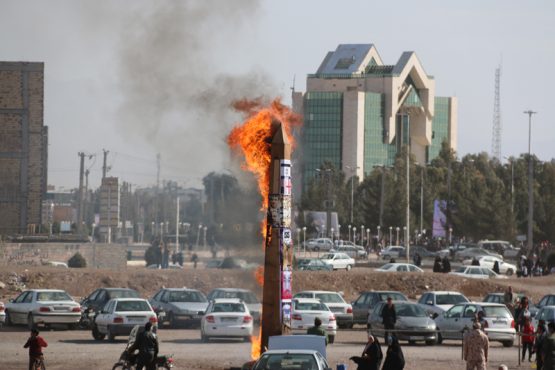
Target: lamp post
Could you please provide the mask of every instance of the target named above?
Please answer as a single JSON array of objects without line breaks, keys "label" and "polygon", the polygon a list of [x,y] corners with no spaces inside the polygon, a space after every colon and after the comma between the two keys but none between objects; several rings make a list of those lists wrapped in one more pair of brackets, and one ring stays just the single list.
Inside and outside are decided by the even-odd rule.
[{"label": "lamp post", "polygon": [[200,224],[198,226],[197,237],[196,246],[198,250],[199,247],[200,237],[200,233],[202,228],[202,224]]},{"label": "lamp post", "polygon": [[532,115],[537,113],[537,112],[530,110],[523,112],[528,115],[529,119],[529,129],[528,152],[528,217],[527,240],[527,245],[528,253],[531,253],[533,245],[533,216],[534,212],[533,195],[533,165],[531,155],[531,123]]},{"label": "lamp post", "polygon": [[332,227],[330,231],[331,231],[331,237],[333,243],[334,240],[334,228]]},{"label": "lamp post", "polygon": [[361,225],[360,233],[361,237],[361,244],[363,247],[364,243],[364,237],[365,229],[364,225]]},{"label": "lamp post", "polygon": [[342,225],[338,224],[337,235],[337,239],[340,240],[341,240],[341,226]]},{"label": "lamp post", "polygon": [[300,239],[301,229],[299,228],[296,229],[297,233],[297,248],[298,252],[300,252],[301,242],[300,244]]},{"label": "lamp post", "polygon": [[[94,238],[94,233],[96,225],[95,223],[92,223],[91,239],[91,243],[92,241],[94,244],[95,239]],[[51,231],[52,224],[51,222],[50,227],[50,236],[52,233],[52,229]]]},{"label": "lamp post", "polygon": [[204,229],[203,240],[203,247],[206,248],[206,244],[207,228],[208,230],[207,226],[204,226],[203,231]]},{"label": "lamp post", "polygon": [[326,199],[324,202],[326,213],[326,222],[324,232],[322,233],[322,237],[326,237],[331,228],[331,209],[333,201],[332,200],[332,193],[331,189],[332,177],[332,169],[316,169],[315,171],[323,177],[326,184]]},{"label": "lamp post", "polygon": [[378,224],[377,229],[377,240],[379,244],[380,241],[380,228],[381,228]]},{"label": "lamp post", "polygon": [[304,227],[302,228],[303,232],[303,242],[304,256],[306,256],[306,227]]},{"label": "lamp post", "polygon": [[423,165],[421,169],[420,194],[420,234],[422,233],[423,227],[423,221],[424,215],[423,217],[424,199],[424,172],[425,168]]},{"label": "lamp post", "polygon": [[399,245],[399,235],[400,227],[396,227],[396,245]]},{"label": "lamp post", "polygon": [[[371,243],[370,232],[370,228],[367,228],[366,231],[366,239],[367,245],[369,248]],[[367,249],[369,249],[368,247]]]},{"label": "lamp post", "polygon": [[353,167],[355,166],[346,166],[344,167],[352,171],[351,182],[351,190],[350,217],[350,222],[353,223],[353,218],[354,200],[354,177],[356,173],[356,170],[360,168],[359,166]]},{"label": "lamp post", "polygon": [[349,223],[348,227],[348,231],[349,241],[351,241],[351,227],[352,227]]},{"label": "lamp post", "polygon": [[406,229],[407,229],[406,226],[403,226],[403,234],[404,234],[403,236],[405,247],[407,246]]},{"label": "lamp post", "polygon": [[357,231],[356,227],[354,227],[352,228],[353,234],[353,243],[356,243],[356,229]]},{"label": "lamp post", "polygon": [[504,158],[508,160],[510,164],[511,168],[511,213],[514,214],[514,162],[512,158],[504,156]]},{"label": "lamp post", "polygon": [[392,226],[390,226],[389,229],[389,244],[391,247],[392,243]]},{"label": "lamp post", "polygon": [[449,245],[452,245],[452,231],[453,231],[452,227],[449,227]]}]

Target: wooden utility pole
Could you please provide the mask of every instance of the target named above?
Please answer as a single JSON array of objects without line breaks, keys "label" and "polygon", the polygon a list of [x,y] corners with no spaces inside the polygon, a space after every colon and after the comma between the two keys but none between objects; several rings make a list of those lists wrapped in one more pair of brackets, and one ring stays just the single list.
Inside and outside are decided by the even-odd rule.
[{"label": "wooden utility pole", "polygon": [[[291,147],[284,129],[279,122],[274,122],[275,131],[272,138],[271,149],[270,181],[268,205],[266,245],[265,251],[264,280],[263,292],[261,350],[265,351],[268,346],[269,337],[282,334],[282,278],[285,274],[283,264],[288,268],[291,263],[291,232],[290,228],[291,218]],[[289,291],[283,295],[290,295],[290,278],[287,283]]]},{"label": "wooden utility pole", "polygon": [[77,232],[82,234],[83,229],[82,225],[83,221],[84,201],[83,202],[84,196],[84,165],[85,153],[79,152],[78,154],[80,158],[79,182],[78,199],[77,225]]}]

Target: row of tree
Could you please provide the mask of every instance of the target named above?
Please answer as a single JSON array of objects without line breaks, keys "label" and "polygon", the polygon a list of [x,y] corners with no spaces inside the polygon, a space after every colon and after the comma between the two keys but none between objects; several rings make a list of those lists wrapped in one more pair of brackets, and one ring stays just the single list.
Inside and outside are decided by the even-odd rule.
[{"label": "row of tree", "polygon": [[[448,146],[444,145],[438,157],[425,166],[418,165],[412,156],[410,160],[410,230],[420,230],[421,221],[427,236],[431,236],[431,232],[435,200],[445,200],[443,210],[454,235],[474,240],[491,239],[515,240],[517,235],[525,235],[527,228],[528,202],[528,155],[510,159],[504,164],[484,153],[467,155],[458,160]],[[305,211],[322,211],[331,186],[334,207],[333,211],[338,213],[339,225],[350,225],[351,199],[351,186],[353,186],[353,225],[367,225],[375,236],[378,224],[385,230],[391,227],[404,226],[406,217],[406,152],[401,152],[392,167],[376,167],[361,180],[357,178],[347,179],[344,173],[325,163],[322,168],[332,172],[331,185],[321,177],[313,178],[303,195],[299,205],[300,215]],[[555,161],[543,162],[532,156],[533,170],[534,217],[534,242],[555,241]],[[380,223],[380,201],[382,197],[384,205]],[[301,216],[297,221],[302,227],[304,221]],[[421,198],[423,206],[421,218]],[[345,233],[347,228],[341,227]]]}]

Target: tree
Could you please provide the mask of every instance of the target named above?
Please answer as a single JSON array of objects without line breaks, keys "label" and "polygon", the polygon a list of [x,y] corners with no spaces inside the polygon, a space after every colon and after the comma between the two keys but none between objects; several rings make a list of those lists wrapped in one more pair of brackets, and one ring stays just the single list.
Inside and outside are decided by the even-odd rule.
[{"label": "tree", "polygon": [[68,261],[68,267],[73,268],[83,268],[87,266],[87,264],[85,258],[78,252],[77,251]]}]

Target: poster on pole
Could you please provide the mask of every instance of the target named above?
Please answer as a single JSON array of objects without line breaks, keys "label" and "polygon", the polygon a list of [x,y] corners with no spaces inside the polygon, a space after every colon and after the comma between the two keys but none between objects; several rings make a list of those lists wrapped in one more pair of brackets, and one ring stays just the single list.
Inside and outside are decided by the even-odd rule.
[{"label": "poster on pole", "polygon": [[433,238],[446,238],[446,234],[447,220],[446,216],[443,210],[446,209],[446,204],[447,204],[445,200],[439,200],[435,199],[434,202],[433,227],[432,234]]}]

